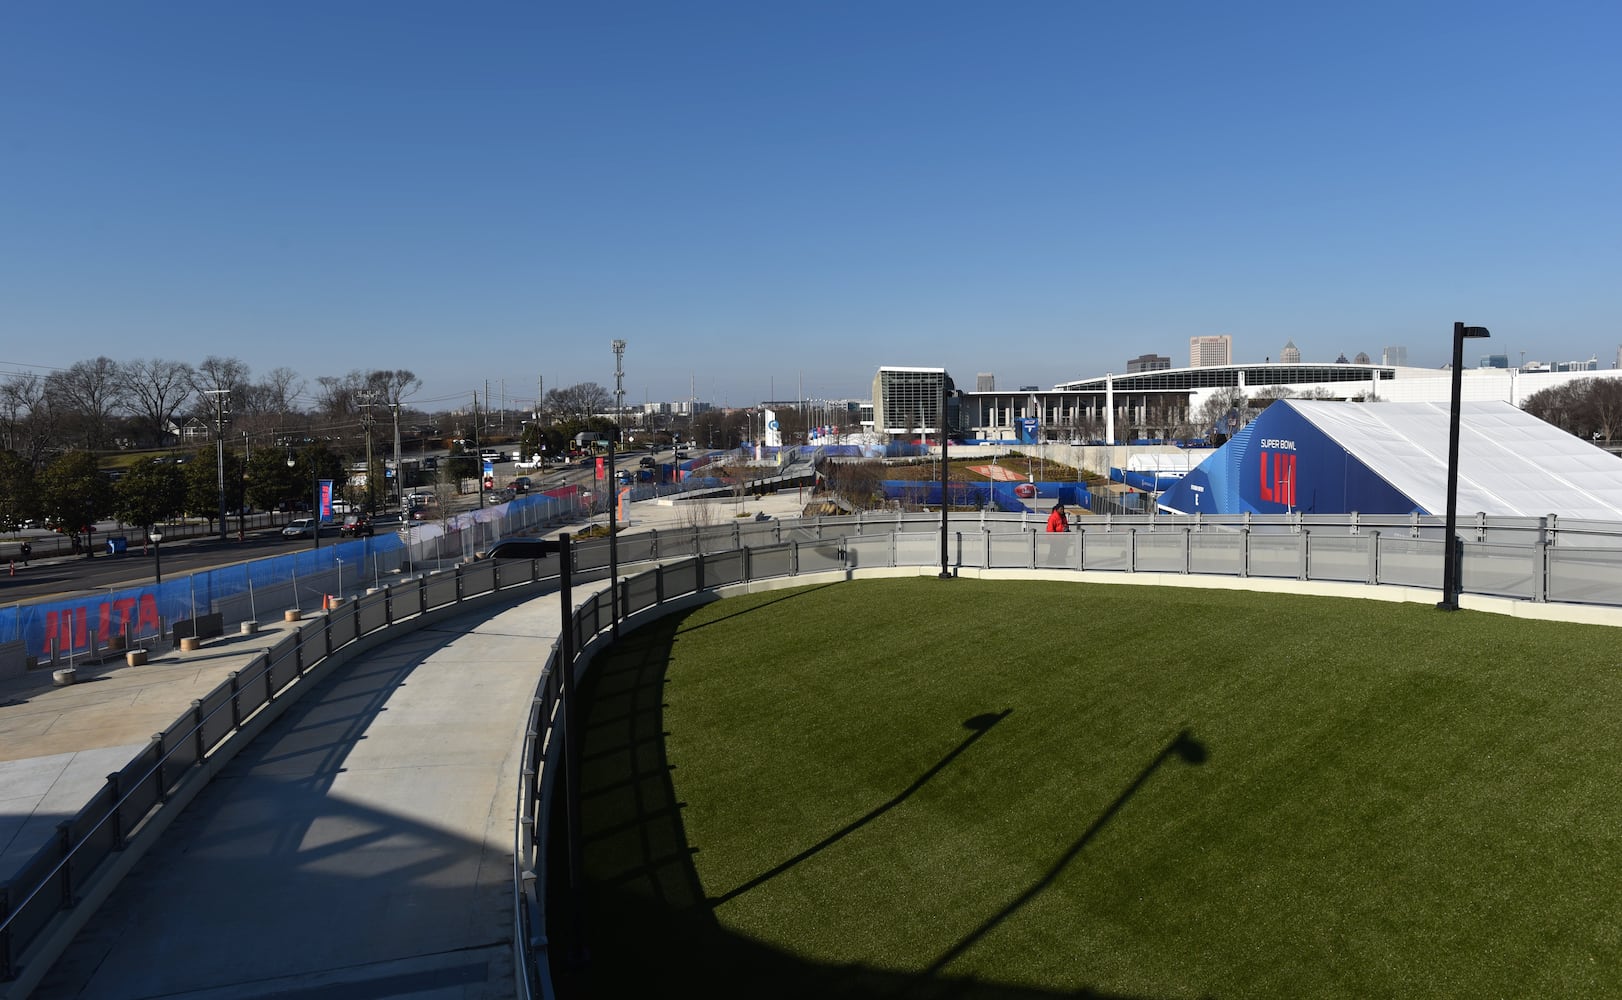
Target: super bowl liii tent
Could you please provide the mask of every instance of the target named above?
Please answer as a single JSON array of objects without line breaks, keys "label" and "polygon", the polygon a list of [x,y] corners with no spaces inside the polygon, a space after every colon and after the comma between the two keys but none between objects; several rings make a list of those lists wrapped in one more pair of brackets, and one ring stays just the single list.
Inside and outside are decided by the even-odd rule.
[{"label": "super bowl liii tent", "polygon": [[[1158,499],[1160,509],[1184,514],[1287,513],[1443,514],[1446,503],[1449,407],[1444,403],[1348,402],[1283,399],[1275,402]],[[1461,513],[1537,517],[1552,513],[1571,518],[1622,521],[1622,460],[1503,401],[1462,404],[1457,510]]]}]

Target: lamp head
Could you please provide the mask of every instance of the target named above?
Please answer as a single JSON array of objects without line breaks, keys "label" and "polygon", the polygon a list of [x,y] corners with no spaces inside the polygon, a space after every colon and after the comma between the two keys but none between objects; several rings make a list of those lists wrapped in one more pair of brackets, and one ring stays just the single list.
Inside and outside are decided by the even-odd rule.
[{"label": "lamp head", "polygon": [[155,543],[161,542],[163,535],[162,531],[156,528],[154,528],[148,531],[148,538]]},{"label": "lamp head", "polygon": [[1490,333],[1487,328],[1478,326],[1466,326],[1461,323],[1455,323],[1455,332],[1457,336],[1465,338],[1486,338],[1490,337]]}]

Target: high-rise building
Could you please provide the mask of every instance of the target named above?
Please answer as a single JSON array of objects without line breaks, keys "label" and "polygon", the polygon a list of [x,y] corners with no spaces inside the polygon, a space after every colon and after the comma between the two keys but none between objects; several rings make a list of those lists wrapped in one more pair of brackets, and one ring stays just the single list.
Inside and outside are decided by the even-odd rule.
[{"label": "high-rise building", "polygon": [[1353,361],[1354,363],[1364,365],[1370,364],[1370,356],[1365,352],[1360,351],[1354,356]]},{"label": "high-rise building", "polygon": [[1481,357],[1479,361],[1479,367],[1484,368],[1503,369],[1507,370],[1510,366],[1507,354],[1490,354]]},{"label": "high-rise building", "polygon": [[1150,371],[1171,369],[1170,357],[1150,353],[1141,355],[1137,359],[1128,360],[1126,370],[1128,374]]},{"label": "high-rise building", "polygon": [[1231,365],[1231,335],[1211,335],[1190,337],[1190,367],[1215,366]]},{"label": "high-rise building", "polygon": [[1299,364],[1301,360],[1300,352],[1292,340],[1287,340],[1281,352],[1280,359],[1282,363],[1289,364]]},{"label": "high-rise building", "polygon": [[1382,364],[1394,366],[1408,366],[1408,353],[1405,346],[1395,345],[1382,348]]},{"label": "high-rise building", "polygon": [[978,373],[976,377],[976,392],[991,392],[995,391],[995,380],[994,373]]}]

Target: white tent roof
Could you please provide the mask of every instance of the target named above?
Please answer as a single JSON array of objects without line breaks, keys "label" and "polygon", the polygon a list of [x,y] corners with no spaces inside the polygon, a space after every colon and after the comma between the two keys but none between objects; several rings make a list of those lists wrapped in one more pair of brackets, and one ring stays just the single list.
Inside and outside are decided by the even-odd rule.
[{"label": "white tent roof", "polygon": [[[1464,402],[1461,407],[1457,509],[1463,517],[1482,511],[1490,515],[1536,517],[1554,513],[1570,518],[1622,521],[1622,459],[1502,401]],[[1449,404],[1384,402],[1363,404],[1289,399],[1284,401],[1377,474],[1424,509],[1438,515],[1446,510]]]}]

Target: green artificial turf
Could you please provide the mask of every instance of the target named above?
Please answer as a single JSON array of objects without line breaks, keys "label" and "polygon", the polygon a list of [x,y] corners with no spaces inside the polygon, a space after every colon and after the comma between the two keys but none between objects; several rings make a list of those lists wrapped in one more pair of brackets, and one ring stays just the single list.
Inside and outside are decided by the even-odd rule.
[{"label": "green artificial turf", "polygon": [[595,665],[585,689],[583,812],[590,964],[560,976],[565,988],[600,996],[641,995],[684,981],[709,996],[1235,997],[1600,996],[1622,990],[1622,910],[1615,873],[1622,869],[1622,711],[1615,631],[1411,605],[1171,588],[919,578],[839,584],[727,599],[634,633]]}]

